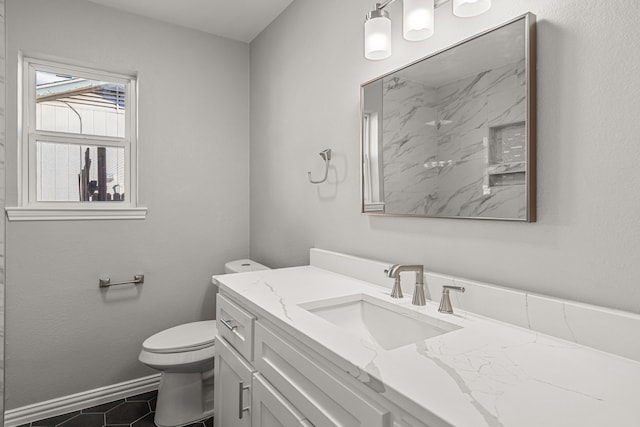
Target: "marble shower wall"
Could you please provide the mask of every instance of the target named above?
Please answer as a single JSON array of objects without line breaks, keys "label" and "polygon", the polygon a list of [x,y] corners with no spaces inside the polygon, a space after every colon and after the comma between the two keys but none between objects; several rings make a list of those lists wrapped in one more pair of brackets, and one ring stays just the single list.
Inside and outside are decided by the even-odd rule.
[{"label": "marble shower wall", "polygon": [[[508,125],[521,124],[526,120],[525,99],[526,95],[525,62],[520,62],[491,70],[437,88],[438,110],[442,120],[438,133],[438,159],[446,165],[439,172],[437,203],[432,214],[436,216],[460,216],[508,218],[526,218],[526,189],[523,184],[507,185],[490,185],[489,170],[497,170],[496,163],[502,163],[502,157],[495,159],[496,155],[490,156],[490,146],[499,145],[495,138],[496,131]],[[504,151],[500,148],[493,151]]]},{"label": "marble shower wall", "polygon": [[429,206],[437,191],[437,169],[426,168],[425,164],[435,161],[437,154],[437,134],[435,126],[426,123],[435,123],[437,111],[436,91],[421,84],[396,77],[390,77],[383,80],[383,97],[384,101],[383,118],[383,190],[386,213],[405,213],[423,215],[429,210]]},{"label": "marble shower wall", "polygon": [[[522,183],[524,163],[512,159],[525,156],[524,149],[512,148],[523,145],[522,125],[526,118],[525,104],[526,86],[525,62],[516,63],[491,70],[439,87],[427,87],[423,84],[394,77],[384,79],[384,121],[383,148],[385,213],[405,213],[432,216],[493,217],[500,218],[526,218],[526,188]],[[490,174],[496,174],[490,181]]]},{"label": "marble shower wall", "polygon": [[[5,99],[6,89],[5,84],[6,68],[5,25],[5,0],[0,0],[0,208],[4,219],[5,196],[5,128],[6,124],[5,119]],[[3,220],[0,228],[0,425],[4,425],[4,357],[5,317],[4,312],[5,302],[5,224]]]}]

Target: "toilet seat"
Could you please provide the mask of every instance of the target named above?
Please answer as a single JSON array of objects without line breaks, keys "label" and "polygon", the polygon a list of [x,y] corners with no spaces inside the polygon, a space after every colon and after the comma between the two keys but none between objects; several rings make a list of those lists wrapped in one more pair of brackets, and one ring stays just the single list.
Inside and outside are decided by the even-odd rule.
[{"label": "toilet seat", "polygon": [[216,324],[215,320],[194,322],[181,325],[156,333],[144,341],[142,346],[144,351],[159,354],[181,353],[199,350],[214,346],[217,332]]}]

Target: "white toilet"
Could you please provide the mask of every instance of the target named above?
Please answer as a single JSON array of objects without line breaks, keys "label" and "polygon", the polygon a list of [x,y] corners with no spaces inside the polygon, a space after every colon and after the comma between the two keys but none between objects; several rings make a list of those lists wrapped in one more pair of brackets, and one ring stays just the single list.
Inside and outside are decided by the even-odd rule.
[{"label": "white toilet", "polygon": [[[214,347],[217,331],[215,319],[184,324],[156,333],[143,342],[139,360],[148,366],[162,372],[155,414],[155,424],[161,427],[172,427],[186,425],[213,416],[213,397]],[[268,267],[248,259],[243,259],[225,263],[225,273],[236,273],[269,269]]]}]

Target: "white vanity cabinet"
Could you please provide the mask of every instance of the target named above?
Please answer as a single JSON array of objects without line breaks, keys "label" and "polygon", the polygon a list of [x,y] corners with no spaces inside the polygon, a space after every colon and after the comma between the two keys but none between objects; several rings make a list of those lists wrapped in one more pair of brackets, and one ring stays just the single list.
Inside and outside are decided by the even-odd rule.
[{"label": "white vanity cabinet", "polygon": [[256,370],[250,362],[253,358],[253,342],[255,317],[241,307],[220,294],[217,295],[217,324],[218,334],[216,342],[214,397],[214,427],[290,427],[299,426],[306,427],[313,426],[274,388],[260,374],[255,374]]},{"label": "white vanity cabinet", "polygon": [[216,324],[218,332],[215,345],[214,382],[214,427],[251,427],[251,407],[252,379],[255,368],[248,362],[252,359],[253,347],[253,333],[255,317],[222,295],[218,293],[216,307]]},{"label": "white vanity cabinet", "polygon": [[257,317],[237,302],[220,293],[217,298],[217,325],[219,335],[216,340],[214,427],[250,426],[255,427],[291,427],[295,426],[318,427],[429,427],[411,417],[406,412],[357,381],[306,346],[265,319]]}]

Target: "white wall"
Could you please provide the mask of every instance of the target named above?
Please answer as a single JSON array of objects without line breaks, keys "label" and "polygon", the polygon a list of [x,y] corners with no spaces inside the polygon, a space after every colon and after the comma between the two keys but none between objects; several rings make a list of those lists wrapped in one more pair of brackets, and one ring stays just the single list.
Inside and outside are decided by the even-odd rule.
[{"label": "white wall", "polygon": [[[374,63],[363,58],[363,18],[374,6],[375,1],[297,0],[251,44],[251,254],[254,259],[276,267],[307,263],[307,249],[312,246],[395,262],[422,263],[430,270],[640,313],[640,196],[640,76],[640,28],[637,24],[640,2],[588,0],[495,0],[489,13],[473,19],[459,19],[452,16],[449,3],[436,11],[436,36],[424,42],[405,42],[401,36],[401,1],[388,7],[393,19],[393,57]],[[470,36],[530,11],[538,17],[538,222],[533,224],[470,220],[370,217],[360,215],[359,118],[359,84]],[[321,171],[321,161],[317,154],[322,148],[332,148],[334,157],[329,183],[315,187],[307,182],[306,170]]]},{"label": "white wall", "polygon": [[[136,71],[139,75],[139,202],[150,209],[146,221],[7,222],[7,263],[6,408],[10,409],[151,374],[137,359],[142,341],[155,332],[177,324],[214,317],[214,297],[209,277],[223,271],[223,262],[248,256],[248,98],[249,45],[156,22],[77,0],[7,0],[8,73],[7,186],[8,206],[17,204],[16,163],[16,92],[18,48],[31,55],[48,54],[115,71]],[[97,288],[100,276],[122,279],[145,273],[144,286],[115,288],[104,293]]]}]

